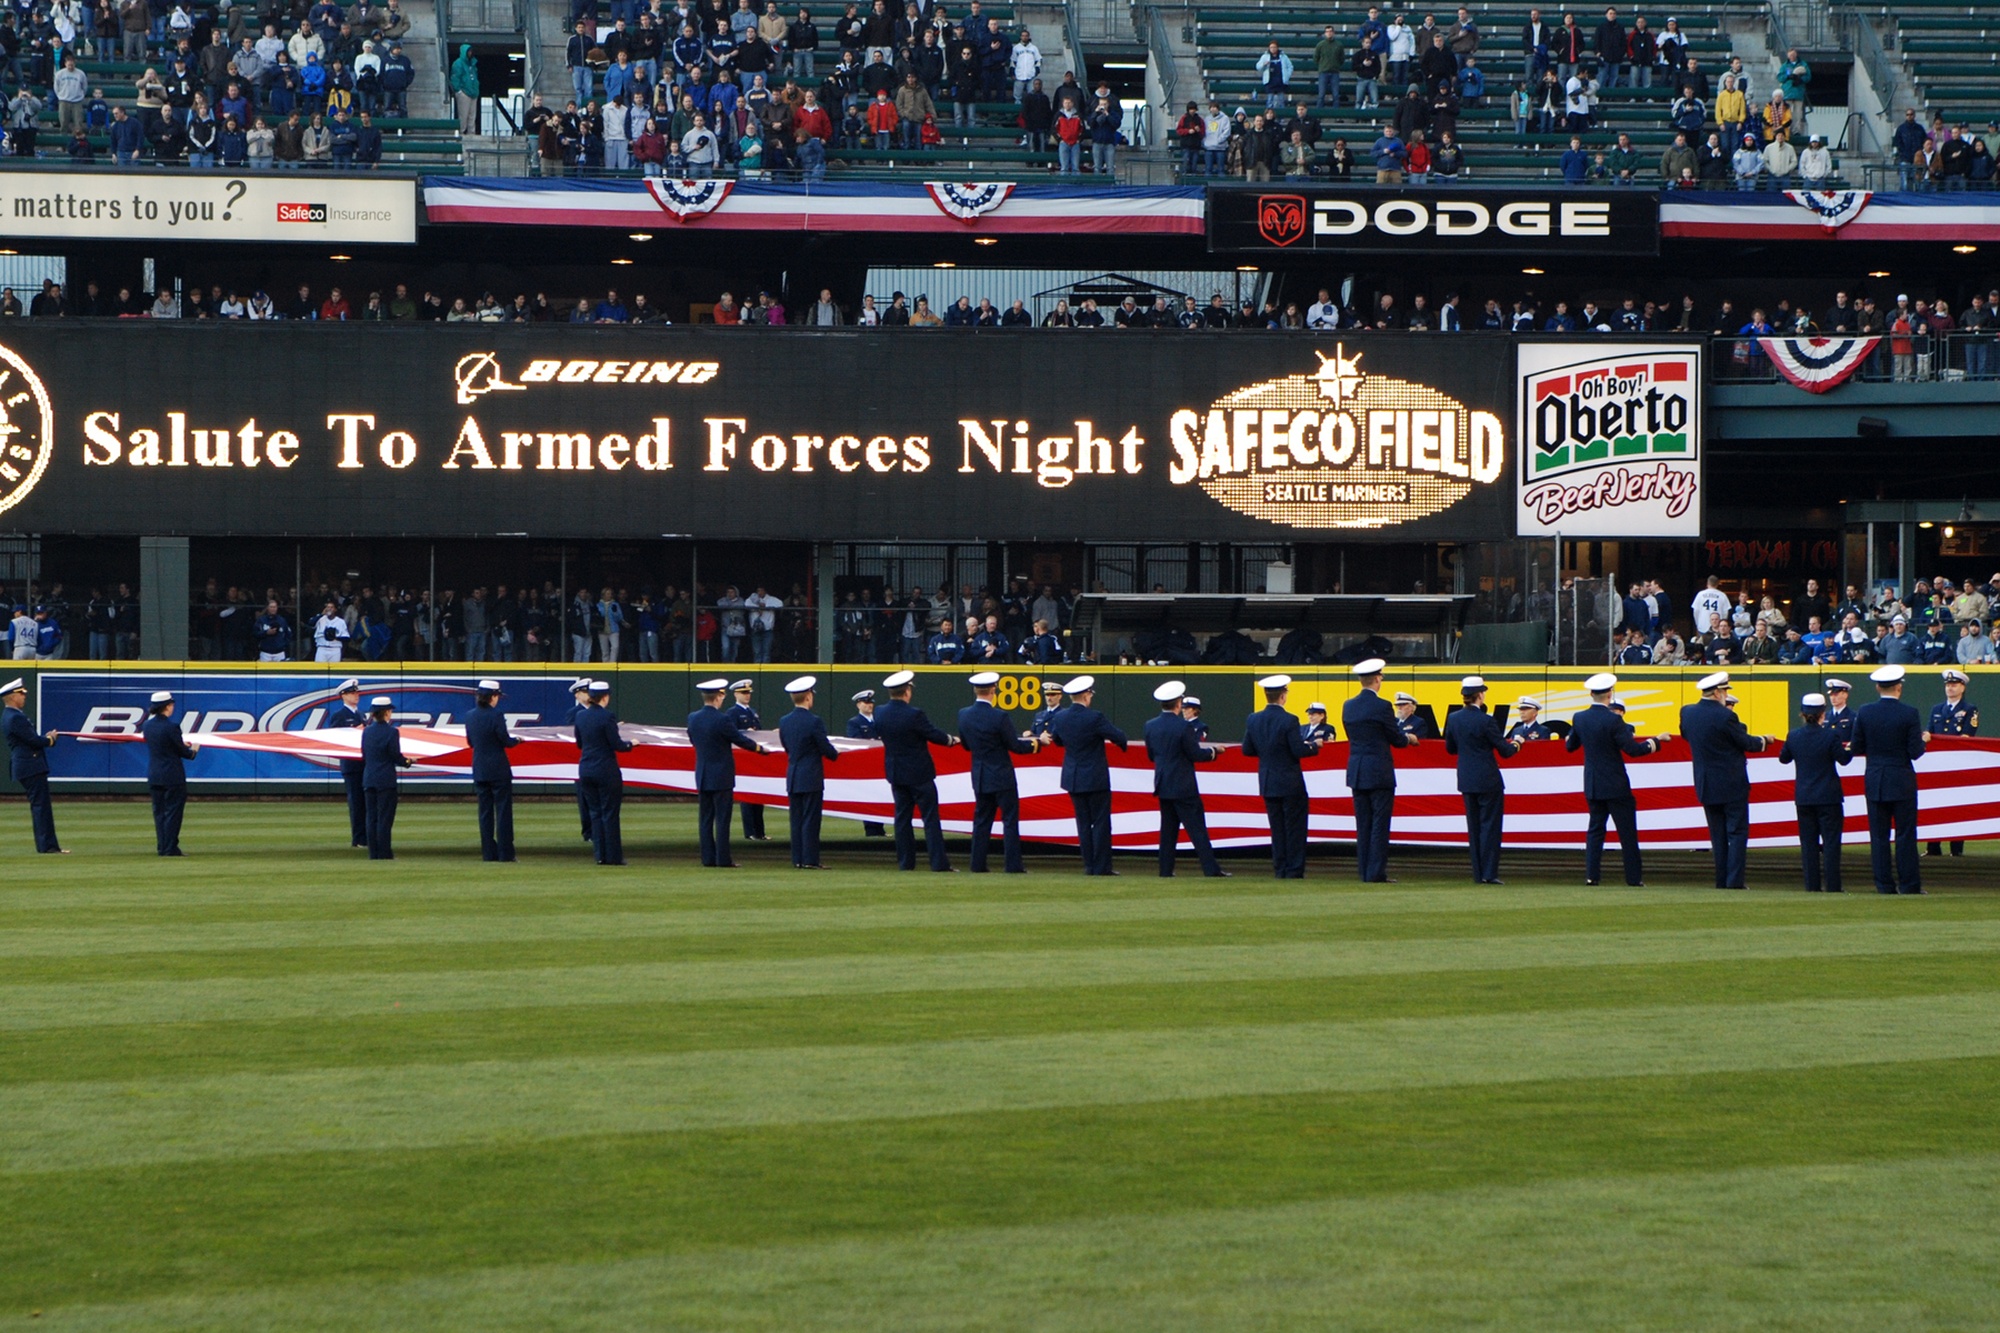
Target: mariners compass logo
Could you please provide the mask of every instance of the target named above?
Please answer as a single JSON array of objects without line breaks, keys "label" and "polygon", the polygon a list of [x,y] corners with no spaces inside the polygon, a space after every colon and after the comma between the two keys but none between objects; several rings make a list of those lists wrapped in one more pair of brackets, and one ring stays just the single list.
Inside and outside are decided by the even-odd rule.
[{"label": "mariners compass logo", "polygon": [[53,416],[46,388],[30,366],[11,349],[0,345],[0,513],[26,499],[44,475],[52,450]]}]

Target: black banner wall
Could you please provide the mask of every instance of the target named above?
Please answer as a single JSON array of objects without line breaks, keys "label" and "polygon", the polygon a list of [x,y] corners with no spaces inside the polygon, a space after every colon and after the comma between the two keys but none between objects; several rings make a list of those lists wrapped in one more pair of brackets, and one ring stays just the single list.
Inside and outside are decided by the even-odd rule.
[{"label": "black banner wall", "polygon": [[1405,189],[1300,185],[1276,181],[1266,188],[1212,186],[1206,199],[1209,250],[1219,253],[1345,252],[1370,251],[1461,253],[1560,251],[1564,255],[1650,255],[1658,253],[1660,236],[1658,194],[1637,188],[1592,191],[1445,187]]},{"label": "black banner wall", "polygon": [[1170,332],[777,331],[462,325],[70,324],[15,322],[0,338],[0,529],[57,534],[807,538],[827,540],[1279,540],[1309,535],[1406,540],[1501,540],[1512,534],[1513,344],[1502,337],[1223,336]]}]

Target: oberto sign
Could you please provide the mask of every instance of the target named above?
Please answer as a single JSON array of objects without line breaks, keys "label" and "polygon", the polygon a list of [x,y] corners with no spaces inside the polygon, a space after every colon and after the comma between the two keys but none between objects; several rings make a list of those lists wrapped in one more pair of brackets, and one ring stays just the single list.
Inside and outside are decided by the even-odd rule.
[{"label": "oberto sign", "polygon": [[1517,532],[1523,537],[1640,538],[1699,538],[1702,534],[1702,353],[1699,344],[1570,342],[1526,344],[1517,349],[1520,466],[1517,472]]},{"label": "oberto sign", "polygon": [[15,237],[304,242],[319,244],[412,244],[416,239],[417,201],[415,180],[293,172],[110,172],[10,171],[0,175],[0,232]]},{"label": "oberto sign", "polygon": [[1638,191],[1423,190],[1311,187],[1292,188],[1288,185],[1264,190],[1211,186],[1208,197],[1208,232],[1211,251],[1332,250],[1542,251],[1558,249],[1565,254],[1650,254],[1658,251],[1658,198]]}]

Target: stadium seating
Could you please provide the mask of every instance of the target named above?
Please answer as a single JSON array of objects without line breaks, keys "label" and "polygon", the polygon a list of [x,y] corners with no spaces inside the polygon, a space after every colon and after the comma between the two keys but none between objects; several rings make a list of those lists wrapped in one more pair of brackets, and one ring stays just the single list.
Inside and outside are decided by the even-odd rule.
[{"label": "stadium seating", "polygon": [[[1205,87],[1228,114],[1240,105],[1254,112],[1263,108],[1254,64],[1270,40],[1278,40],[1297,65],[1294,88],[1307,102],[1314,100],[1311,54],[1327,21],[1334,21],[1350,63],[1361,6],[1345,6],[1336,11],[1285,4],[1205,4],[1196,9],[1196,41]],[[1567,145],[1568,133],[1516,135],[1508,104],[1513,85],[1524,75],[1520,36],[1530,6],[1522,4],[1476,10],[1482,38],[1477,60],[1487,79],[1486,105],[1462,110],[1457,135],[1474,178],[1541,178],[1558,175],[1556,160]],[[1634,145],[1652,161],[1671,139],[1667,110],[1674,91],[1657,78],[1652,89],[1613,88],[1600,94],[1599,131],[1588,140],[1593,148],[1611,143],[1620,131],[1630,132]],[[1721,27],[1720,13],[1695,6],[1674,6],[1647,17],[1657,30],[1671,13],[1687,38],[1689,51],[1712,77],[1728,64],[1731,43]],[[1359,152],[1393,112],[1393,100],[1402,90],[1384,87],[1382,108],[1362,111],[1352,107],[1355,83],[1351,67],[1343,69],[1343,107],[1315,110],[1322,123],[1322,145],[1343,134]],[[1452,6],[1407,11],[1417,17],[1435,11],[1441,27],[1452,21]],[[1579,22],[1592,31],[1601,9],[1580,12]],[[1546,21],[1559,21],[1561,6],[1542,6]]]},{"label": "stadium seating", "polygon": [[2000,119],[2000,29],[2000,12],[1989,6],[1935,3],[1930,0],[1900,0],[1893,6],[1866,6],[1863,11],[1892,18],[1897,28],[1897,42],[1904,64],[1926,107],[1941,114],[1951,123],[1966,123],[1982,129]]}]

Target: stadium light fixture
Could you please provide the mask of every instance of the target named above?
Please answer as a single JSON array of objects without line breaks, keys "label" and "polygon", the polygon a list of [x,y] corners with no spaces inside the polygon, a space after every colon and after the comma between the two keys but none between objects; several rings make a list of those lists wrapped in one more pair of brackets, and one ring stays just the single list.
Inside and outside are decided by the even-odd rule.
[{"label": "stadium light fixture", "polygon": [[1240,265],[1236,267],[1236,271],[1246,273],[1254,273],[1258,271],[1256,265]]},{"label": "stadium light fixture", "polygon": [[353,256],[346,254],[334,254],[329,256],[330,260],[336,262],[346,262],[351,260]]},{"label": "stadium light fixture", "polygon": [[1954,537],[1955,531],[1953,525],[1948,524],[1943,528],[1942,535],[1948,539]]},{"label": "stadium light fixture", "polygon": [[953,269],[958,266],[953,261],[938,261],[934,263],[933,267],[939,269]]},{"label": "stadium light fixture", "polygon": [[645,232],[634,232],[628,234],[629,239],[639,243],[647,242],[653,239],[653,234]]},{"label": "stadium light fixture", "polygon": [[1933,521],[1928,520],[1924,520],[1919,522],[1917,526],[1921,529],[1927,530],[1932,529],[1935,525]]},{"label": "stadium light fixture", "polygon": [[610,261],[614,266],[630,266],[636,262],[630,258],[620,257],[615,258]]},{"label": "stadium light fixture", "polygon": [[1975,253],[1979,247],[1972,244],[1963,244],[1952,247],[1954,253],[1963,255]]},{"label": "stadium light fixture", "polygon": [[1873,270],[1866,275],[1872,278],[1886,278],[1892,275],[1886,270]]},{"label": "stadium light fixture", "polygon": [[1544,275],[1545,270],[1537,267],[1524,267],[1521,271],[1524,275],[1535,276],[1539,276]]},{"label": "stadium light fixture", "polygon": [[1107,61],[1102,64],[1102,69],[1133,70],[1143,70],[1147,66],[1142,62],[1115,62]]},{"label": "stadium light fixture", "polygon": [[996,245],[999,239],[992,237],[976,237],[972,239],[974,244],[983,247],[988,247]]},{"label": "stadium light fixture", "polygon": [[17,256],[20,252],[15,249],[8,248],[6,249],[0,249],[0,256]]}]

